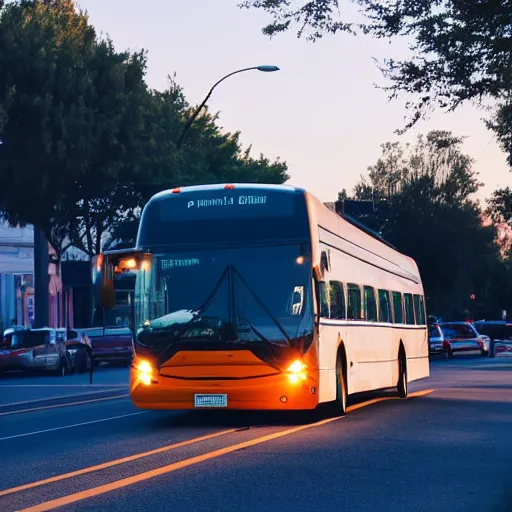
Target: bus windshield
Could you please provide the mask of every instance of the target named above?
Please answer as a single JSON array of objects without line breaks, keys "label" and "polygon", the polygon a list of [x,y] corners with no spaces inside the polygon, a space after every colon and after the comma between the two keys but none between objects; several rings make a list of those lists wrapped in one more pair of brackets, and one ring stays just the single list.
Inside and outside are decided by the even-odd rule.
[{"label": "bus windshield", "polygon": [[288,345],[292,339],[311,334],[313,329],[313,316],[311,292],[311,271],[308,259],[299,245],[283,246],[196,250],[187,252],[174,252],[153,254],[144,261],[138,274],[135,291],[136,318],[135,323],[137,342],[149,346],[166,345],[174,341],[213,344],[223,343],[244,344],[255,344],[268,343],[279,345]]}]

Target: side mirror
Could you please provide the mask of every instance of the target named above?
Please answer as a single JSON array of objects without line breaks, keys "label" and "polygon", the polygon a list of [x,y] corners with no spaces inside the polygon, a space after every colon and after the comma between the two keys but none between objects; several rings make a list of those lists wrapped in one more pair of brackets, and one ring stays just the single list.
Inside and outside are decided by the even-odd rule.
[{"label": "side mirror", "polygon": [[116,308],[116,303],[115,284],[116,276],[121,276],[125,273],[135,272],[139,270],[143,255],[143,251],[133,249],[131,250],[115,251],[100,254],[92,259],[92,278],[95,290],[96,304],[101,306],[106,310],[110,310]]}]

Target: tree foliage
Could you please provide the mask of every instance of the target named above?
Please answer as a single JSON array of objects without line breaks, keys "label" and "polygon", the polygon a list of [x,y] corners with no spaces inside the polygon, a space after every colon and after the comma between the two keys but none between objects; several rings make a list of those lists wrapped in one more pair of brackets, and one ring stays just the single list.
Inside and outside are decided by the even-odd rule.
[{"label": "tree foliage", "polygon": [[434,131],[418,138],[416,144],[403,146],[396,143],[387,143],[382,146],[382,155],[355,187],[354,197],[361,200],[374,198],[375,212],[357,219],[380,234],[402,252],[414,258],[418,264],[425,288],[429,310],[434,313],[460,319],[470,306],[469,295],[476,294],[480,315],[496,316],[500,310],[512,305],[512,280],[496,243],[496,230],[493,224],[484,225],[480,206],[470,198],[480,185],[477,174],[472,168],[473,161],[461,150],[462,140],[447,132]]},{"label": "tree foliage", "polygon": [[149,111],[148,129],[145,133],[147,153],[145,157],[145,172],[135,184],[138,196],[137,208],[130,210],[128,215],[119,215],[110,233],[109,245],[135,241],[141,211],[143,206],[152,195],[164,189],[192,185],[225,182],[281,184],[288,180],[287,164],[279,160],[272,161],[260,154],[258,158],[251,157],[251,147],[243,150],[240,141],[240,133],[223,133],[217,123],[217,115],[210,114],[206,108],[192,125],[181,150],[176,150],[176,142],[186,120],[190,116],[193,109],[188,103],[182,89],[173,78],[169,76],[169,87],[164,91],[151,91],[152,107]]},{"label": "tree foliage", "polygon": [[436,107],[453,110],[466,101],[480,102],[488,97],[498,103],[497,112],[488,124],[495,132],[512,165],[512,146],[510,131],[512,124],[512,103],[509,96],[512,85],[512,39],[510,35],[512,27],[510,0],[345,0],[345,4],[357,4],[365,17],[365,23],[355,25],[344,18],[341,10],[343,1],[335,0],[301,0],[295,3],[284,0],[244,0],[240,5],[247,8],[263,9],[271,15],[272,22],[263,29],[263,33],[272,36],[297,26],[297,34],[314,41],[324,35],[339,32],[362,32],[381,39],[406,36],[412,40],[410,47],[413,57],[403,60],[389,59],[382,64],[382,70],[390,82],[386,89],[392,99],[405,92],[413,98],[406,104],[412,112],[405,129],[410,127]]},{"label": "tree foliage", "polygon": [[99,38],[85,13],[77,9],[73,0],[17,0],[0,9],[0,205],[1,214],[13,225],[32,224],[41,229],[58,252],[63,252],[70,243],[89,255],[95,254],[119,237],[127,225],[136,221],[140,208],[152,194],[168,187],[226,180],[283,182],[288,179],[286,163],[272,162],[262,156],[256,160],[240,147],[239,134],[222,133],[217,123],[217,117],[206,112],[197,119],[182,150],[177,152],[175,143],[191,110],[180,87],[171,79],[167,91],[151,91],[145,82],[146,52],[118,52],[109,38]]},{"label": "tree foliage", "polygon": [[506,188],[495,190],[489,201],[488,211],[494,222],[499,223],[503,222],[507,224],[512,228],[512,187],[506,187]]},{"label": "tree foliage", "polygon": [[[91,204],[112,190],[121,191],[120,183],[138,172],[136,155],[139,147],[137,134],[141,126],[146,91],[143,79],[145,68],[145,53],[117,53],[110,39],[98,40],[84,13],[77,11],[72,0],[53,0],[49,2],[37,1],[24,1],[7,5],[2,11],[0,19],[0,104],[2,111],[0,158],[2,178],[0,202],[4,215],[11,224],[32,224],[44,230],[48,239],[57,250],[62,248],[63,237],[71,234],[71,242],[76,243],[73,225],[85,224],[89,236],[93,225],[100,229],[106,219]],[[115,195],[122,208],[131,196],[123,192]]]}]

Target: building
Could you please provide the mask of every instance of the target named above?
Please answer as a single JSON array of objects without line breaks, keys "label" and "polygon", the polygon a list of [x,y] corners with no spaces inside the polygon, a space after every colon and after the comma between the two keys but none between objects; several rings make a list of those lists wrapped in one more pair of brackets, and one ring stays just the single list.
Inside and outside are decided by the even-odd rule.
[{"label": "building", "polygon": [[30,325],[34,318],[34,300],[33,279],[34,265],[33,252],[34,244],[33,230],[31,226],[23,228],[13,228],[0,220],[0,327],[6,328],[13,324],[20,325]]},{"label": "building", "polygon": [[[11,227],[6,222],[0,221],[0,330],[13,325],[31,326],[34,321],[35,308],[33,280],[34,274],[34,232],[32,226],[22,227]],[[68,306],[70,292],[65,290],[62,283],[60,264],[57,260],[55,250],[48,244],[49,255],[48,278],[49,310],[48,326],[53,327],[67,326],[67,319],[72,308]]]}]

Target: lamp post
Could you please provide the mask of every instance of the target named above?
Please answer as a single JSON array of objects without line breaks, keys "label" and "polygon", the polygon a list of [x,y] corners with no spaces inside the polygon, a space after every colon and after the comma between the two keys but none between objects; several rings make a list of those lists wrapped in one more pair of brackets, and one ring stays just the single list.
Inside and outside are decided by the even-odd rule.
[{"label": "lamp post", "polygon": [[277,66],[269,65],[262,65],[241,69],[230,73],[219,80],[214,84],[203,101],[188,120],[184,127],[177,144],[177,148],[181,149],[186,134],[194,121],[209,99],[213,91],[221,82],[230,77],[236,74],[252,70],[257,70],[263,72],[272,72],[279,71],[279,68]]}]

